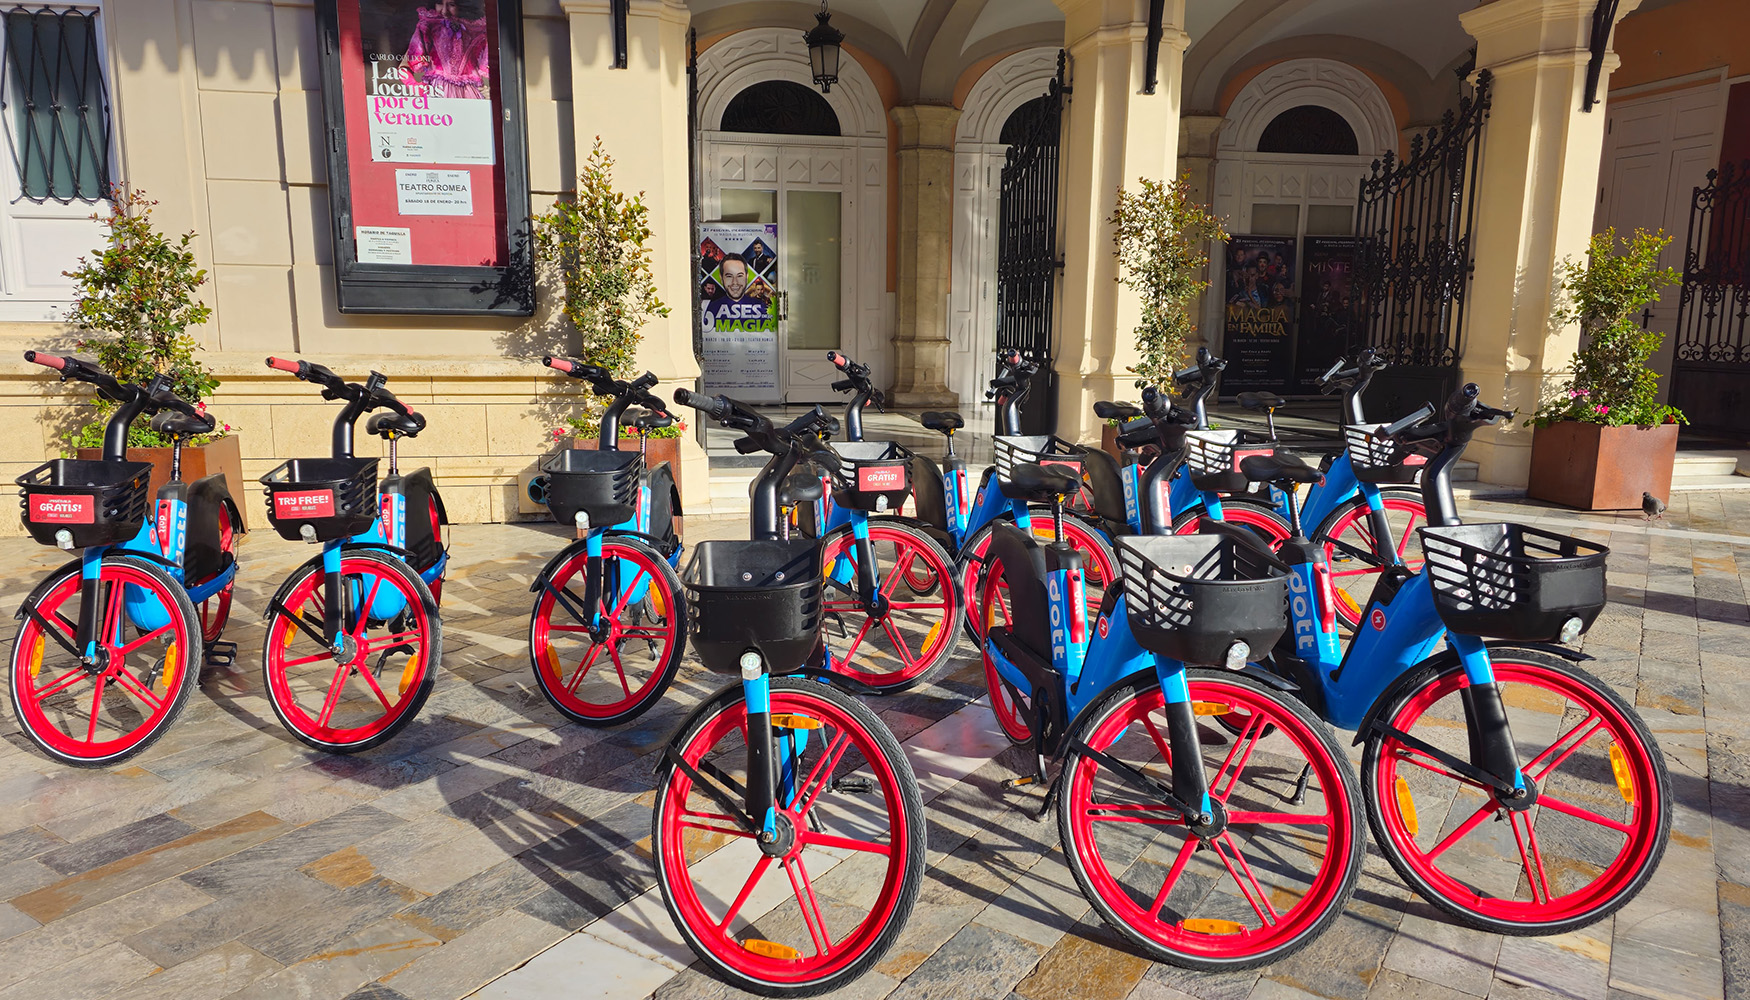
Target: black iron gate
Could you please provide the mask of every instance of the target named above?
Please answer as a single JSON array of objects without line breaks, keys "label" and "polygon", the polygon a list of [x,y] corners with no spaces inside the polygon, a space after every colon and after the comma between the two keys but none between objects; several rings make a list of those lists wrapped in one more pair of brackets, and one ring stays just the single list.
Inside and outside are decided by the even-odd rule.
[{"label": "black iron gate", "polygon": [[1002,141],[1009,145],[1000,181],[997,281],[998,290],[996,343],[999,349],[1013,349],[1041,362],[1041,372],[1023,412],[1023,429],[1029,433],[1048,433],[1055,424],[1055,378],[1050,362],[1052,315],[1057,272],[1061,265],[1056,240],[1061,127],[1064,102],[1066,54],[1059,52],[1058,73],[1043,96],[1024,106],[1005,126]]},{"label": "black iron gate", "polygon": [[1369,345],[1389,356],[1396,366],[1374,380],[1366,402],[1371,413],[1402,413],[1426,401],[1440,402],[1456,387],[1466,292],[1474,266],[1472,238],[1484,128],[1490,109],[1491,73],[1480,71],[1473,93],[1462,98],[1457,109],[1446,111],[1439,124],[1412,139],[1408,156],[1400,159],[1390,150],[1372,164],[1371,174],[1360,185],[1356,230],[1359,241],[1352,301],[1356,317],[1353,350]]},{"label": "black iron gate", "polygon": [[1670,395],[1672,403],[1682,409],[1694,430],[1741,439],[1750,432],[1750,409],[1745,406],[1750,393],[1750,160],[1709,172],[1707,184],[1694,190],[1684,259]]}]

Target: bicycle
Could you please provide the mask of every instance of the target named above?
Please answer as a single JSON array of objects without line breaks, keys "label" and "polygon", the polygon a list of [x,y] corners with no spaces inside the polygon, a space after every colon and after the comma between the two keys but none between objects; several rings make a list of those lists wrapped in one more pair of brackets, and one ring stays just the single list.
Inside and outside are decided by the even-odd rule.
[{"label": "bicycle", "polygon": [[862,412],[871,403],[882,405],[869,368],[834,350],[826,356],[846,376],[832,384],[835,391],[852,393],[843,417],[844,440],[834,446],[843,466],[847,488],[834,490],[831,476],[822,474],[822,499],[798,502],[795,519],[802,534],[822,540],[828,592],[825,614],[848,644],[835,658],[834,669],[881,693],[897,692],[917,685],[952,654],[964,616],[951,558],[921,522],[898,514],[912,492],[916,455],[894,441],[864,441]]},{"label": "bicycle", "polygon": [[[1477,429],[1513,414],[1478,403],[1478,387],[1469,383],[1449,398],[1438,423],[1430,406],[1376,433],[1404,454],[1419,447],[1436,449],[1420,475],[1429,524],[1418,531],[1426,562],[1419,572],[1396,563],[1384,569],[1365,609],[1364,622],[1345,652],[1339,643],[1329,567],[1322,547],[1303,538],[1293,487],[1316,481],[1317,470],[1278,458],[1246,459],[1247,474],[1285,487],[1296,534],[1279,555],[1290,567],[1292,640],[1281,643],[1261,665],[1290,684],[1313,711],[1363,744],[1362,791],[1375,841],[1404,881],[1431,904],[1466,924],[1501,934],[1534,935],[1568,932],[1602,919],[1630,901],[1651,877],[1666,846],[1673,807],[1665,763],[1653,736],[1625,700],[1578,665],[1587,658],[1565,646],[1586,631],[1604,607],[1606,547],[1508,522],[1464,525],[1457,515],[1449,475]],[[1483,824],[1490,817],[1505,821],[1512,838]]]},{"label": "bicycle", "polygon": [[[528,487],[530,499],[546,505],[561,524],[575,524],[581,537],[550,559],[529,587],[535,596],[528,632],[530,663],[540,689],[554,707],[573,722],[600,727],[620,724],[642,715],[664,694],[678,670],[687,645],[688,613],[676,567],[683,547],[675,525],[679,508],[672,471],[666,462],[648,469],[643,451],[619,450],[620,426],[632,426],[642,433],[672,425],[675,419],[648,390],[658,381],[650,372],[631,382],[615,379],[605,368],[563,358],[544,357],[543,365],[590,384],[596,394],[612,398],[601,417],[598,450],[568,449],[549,460]],[[604,655],[614,670],[594,670]],[[571,586],[581,582],[581,596]]]},{"label": "bicycle", "polygon": [[[216,648],[227,662],[236,647],[220,639],[228,621],[237,566],[234,547],[243,523],[221,473],[186,484],[181,477],[181,449],[190,438],[213,432],[214,420],[171,392],[172,380],[160,374],[147,386],[123,383],[88,361],[26,350],[24,360],[60,371],[61,380],[85,381],[117,406],[105,428],[102,461],[56,459],[18,476],[24,525],[36,541],[81,554],[37,583],[14,616],[21,622],[12,647],[10,678],[11,703],[24,736],[53,761],[82,768],[112,765],[140,753],[162,736],[180,714],[198,681],[194,667]],[[172,441],[171,477],[147,507],[151,463],[127,461],[127,441],[132,422],[150,414],[152,428]]]},{"label": "bicycle", "polygon": [[[1268,649],[1286,629],[1287,567],[1235,528],[1212,524],[1207,534],[1127,536],[1117,542],[1120,571],[1092,622],[1082,615],[1083,560],[1059,535],[1043,546],[1030,532],[999,526],[979,599],[987,630],[983,657],[994,713],[1012,741],[1032,744],[1038,768],[1010,785],[1044,782],[1047,756],[1063,762],[1047,790],[1041,816],[1055,805],[1064,854],[1086,899],[1110,926],[1153,959],[1207,971],[1242,969],[1276,961],[1306,946],[1338,916],[1354,890],[1364,856],[1358,786],[1327,726],[1246,662],[1254,648]],[[1001,473],[997,485],[1007,496],[1050,501],[1054,528],[1062,517],[1062,499],[1081,487],[1078,477],[1034,464]],[[1252,720],[1238,740],[1222,740],[1197,720],[1238,710]],[[1288,800],[1285,769],[1303,760],[1317,773],[1298,800]],[[1271,726],[1272,743],[1261,747],[1264,725]]]},{"label": "bicycle", "polygon": [[[693,616],[692,646],[707,669],[741,678],[695,708],[663,750],[652,824],[652,852],[665,905],[688,946],[718,977],[739,988],[769,996],[806,997],[847,985],[880,960],[904,928],[922,883],[927,831],[916,778],[894,736],[873,712],[834,686],[847,681],[807,663],[820,645],[825,594],[822,547],[818,540],[785,538],[779,511],[821,495],[818,479],[793,471],[806,460],[837,469],[837,456],[819,437],[832,421],[818,406],[781,430],[745,403],[677,390],[675,400],[744,433],[737,450],[773,456],[753,483],[749,541],[709,540],[696,546],[685,575]],[[842,864],[859,878],[836,881],[855,889],[832,898],[817,890],[823,875]]]},{"label": "bicycle", "polygon": [[[333,425],[331,457],[289,459],[262,477],[270,524],[283,539],[322,545],[321,553],[294,569],[267,604],[262,666],[266,693],[276,716],[292,735],[311,747],[333,753],[355,753],[384,744],[415,718],[433,688],[443,648],[438,602],[449,560],[440,529],[447,519],[429,469],[398,472],[398,441],[421,433],[427,422],[384,388],[387,377],[372,371],[364,383],[349,383],[321,364],[269,357],[266,365],[322,387],[323,399],[346,401]],[[389,476],[378,483],[379,459],[354,457],[354,426],[359,416],[383,409],[367,421],[366,433],[384,438],[389,448]],[[386,689],[381,682],[386,667],[394,683]]]}]

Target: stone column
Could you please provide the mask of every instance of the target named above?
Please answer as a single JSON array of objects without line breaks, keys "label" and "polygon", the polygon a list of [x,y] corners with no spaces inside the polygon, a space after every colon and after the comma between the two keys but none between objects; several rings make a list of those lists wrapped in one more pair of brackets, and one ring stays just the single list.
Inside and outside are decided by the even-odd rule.
[{"label": "stone column", "polygon": [[890,115],[898,131],[897,172],[899,190],[897,304],[892,402],[901,407],[958,407],[958,396],[946,386],[949,347],[947,314],[952,254],[954,132],[961,110],[946,105],[912,105],[892,108]]},{"label": "stone column", "polygon": [[[1178,176],[1187,179],[1191,196],[1197,202],[1206,206],[1213,205],[1215,180],[1214,176],[1220,130],[1225,121],[1221,115],[1182,115],[1180,119]],[[1219,338],[1199,324],[1187,339],[1187,350],[1193,353],[1201,346],[1209,346],[1213,350],[1219,349]],[[1207,296],[1218,294],[1218,290],[1211,288],[1192,307],[1192,317],[1198,318],[1205,316]],[[1205,268],[1205,278],[1210,279],[1210,269],[1217,258],[1212,253],[1212,264]]]},{"label": "stone column", "polygon": [[1139,297],[1118,283],[1110,223],[1119,187],[1135,189],[1140,178],[1169,181],[1178,167],[1182,62],[1189,39],[1184,30],[1185,0],[1167,0],[1158,61],[1158,82],[1155,94],[1143,94],[1147,48],[1148,0],[1053,0],[1065,13],[1072,91],[1067,104],[1062,154],[1061,248],[1064,261],[1054,351],[1058,380],[1058,434],[1070,440],[1097,442],[1100,428],[1090,409],[1096,400],[1134,398],[1133,377],[1127,370],[1138,358],[1133,332],[1142,315]]},{"label": "stone column", "polygon": [[[1606,119],[1602,103],[1582,113],[1594,0],[1495,0],[1459,16],[1463,26],[1478,42],[1477,66],[1494,74],[1492,105],[1481,162],[1481,185],[1473,236],[1475,270],[1468,290],[1461,376],[1480,385],[1484,402],[1528,413],[1536,408],[1546,381],[1560,375],[1570,364],[1579,342],[1578,327],[1555,324],[1550,317],[1556,296],[1555,268],[1565,257],[1583,258],[1592,229]],[[1528,480],[1532,431],[1517,421],[1478,434],[1466,457],[1479,462],[1482,481],[1523,486]],[[1597,92],[1602,96],[1619,58],[1612,52],[1607,54]],[[1616,11],[1619,20],[1639,6],[1640,0],[1623,0]]]},{"label": "stone column", "polygon": [[[686,75],[689,10],[680,0],[631,0],[628,21],[628,69],[614,70],[612,33],[608,0],[561,0],[570,24],[573,87],[577,94],[603,95],[601,100],[576,101],[576,163],[585,161],[598,134],[615,160],[615,184],[629,193],[641,192],[651,212],[653,266],[659,297],[671,310],[669,317],[656,319],[644,329],[637,362],[661,378],[656,395],[668,399],[676,386],[693,389],[700,370],[692,351],[692,297],[696,294],[691,269],[689,143]],[[686,512],[708,513],[710,494],[707,459],[690,428],[697,426],[697,414],[682,409],[675,414],[689,422],[689,432],[681,437],[681,469],[678,476]]]}]

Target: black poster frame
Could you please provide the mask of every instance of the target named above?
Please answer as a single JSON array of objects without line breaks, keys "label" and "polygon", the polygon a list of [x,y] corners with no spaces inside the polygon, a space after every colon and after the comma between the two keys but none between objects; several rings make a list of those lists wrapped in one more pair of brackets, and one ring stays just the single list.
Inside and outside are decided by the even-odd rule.
[{"label": "black poster frame", "polygon": [[316,0],[315,8],[319,40],[325,146],[333,240],[333,266],[340,312],[359,314],[531,316],[534,311],[532,228],[522,16],[523,0],[497,0],[499,81],[503,114],[500,123],[505,195],[505,233],[508,258],[504,267],[362,264],[357,259],[339,32],[339,0]]}]

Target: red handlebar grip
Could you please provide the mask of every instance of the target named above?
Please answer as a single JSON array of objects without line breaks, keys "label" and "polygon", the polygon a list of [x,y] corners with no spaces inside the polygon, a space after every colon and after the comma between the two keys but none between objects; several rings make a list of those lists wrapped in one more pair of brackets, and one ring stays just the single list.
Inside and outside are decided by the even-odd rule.
[{"label": "red handlebar grip", "polygon": [[836,366],[842,369],[847,367],[849,360],[847,356],[837,351],[827,351],[827,359]]},{"label": "red handlebar grip", "polygon": [[273,369],[279,370],[295,374],[299,371],[299,362],[292,360],[279,359],[272,357],[267,357],[266,362],[267,366]]},{"label": "red handlebar grip", "polygon": [[42,365],[57,370],[64,370],[66,366],[66,358],[49,354],[32,351],[25,351],[24,356],[26,361]]},{"label": "red handlebar grip", "polygon": [[549,367],[567,374],[571,373],[574,369],[574,364],[570,361],[563,358],[551,357],[543,357],[543,363]]}]

